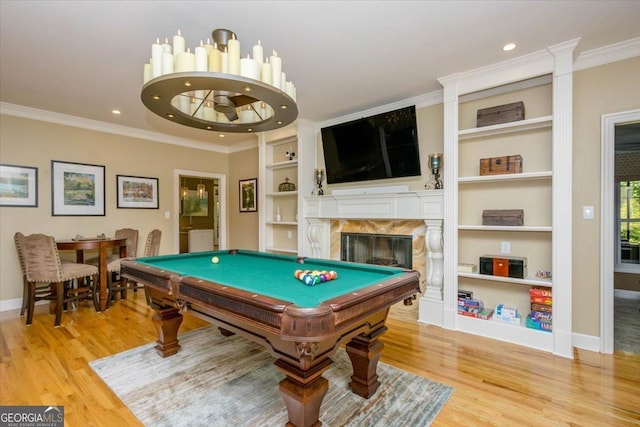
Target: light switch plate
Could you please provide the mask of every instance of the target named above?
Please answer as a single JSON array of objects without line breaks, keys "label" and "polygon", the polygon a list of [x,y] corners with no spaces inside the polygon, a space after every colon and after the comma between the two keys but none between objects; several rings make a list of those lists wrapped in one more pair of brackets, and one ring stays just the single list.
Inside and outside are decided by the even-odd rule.
[{"label": "light switch plate", "polygon": [[583,206],[583,219],[594,219],[594,207],[592,206]]}]

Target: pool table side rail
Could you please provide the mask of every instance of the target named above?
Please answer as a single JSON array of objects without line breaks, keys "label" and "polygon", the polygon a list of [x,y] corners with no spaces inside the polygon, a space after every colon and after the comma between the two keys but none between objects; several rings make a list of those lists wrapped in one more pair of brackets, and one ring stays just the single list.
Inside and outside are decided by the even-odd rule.
[{"label": "pool table side rail", "polygon": [[270,329],[275,333],[279,333],[282,339],[294,341],[327,337],[370,314],[387,309],[392,305],[419,293],[419,272],[407,269],[403,275],[395,275],[384,281],[332,299],[313,307],[300,307],[290,302],[246,291],[194,277],[177,275],[173,272],[155,268],[132,260],[123,261],[121,269],[123,276],[168,293],[172,297],[195,305],[223,312],[228,316],[235,318],[249,319]]}]

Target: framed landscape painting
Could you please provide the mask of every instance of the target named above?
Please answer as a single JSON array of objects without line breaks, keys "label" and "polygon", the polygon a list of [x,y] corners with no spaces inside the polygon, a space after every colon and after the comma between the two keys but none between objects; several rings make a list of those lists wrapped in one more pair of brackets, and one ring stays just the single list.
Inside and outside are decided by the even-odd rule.
[{"label": "framed landscape painting", "polygon": [[37,207],[38,203],[37,194],[38,169],[34,167],[1,164],[0,167],[0,206],[19,207]]},{"label": "framed landscape painting", "polygon": [[52,216],[105,216],[105,166],[57,161],[51,161],[52,201]]},{"label": "framed landscape painting", "polygon": [[117,208],[159,209],[158,188],[158,179],[156,178],[117,175]]}]

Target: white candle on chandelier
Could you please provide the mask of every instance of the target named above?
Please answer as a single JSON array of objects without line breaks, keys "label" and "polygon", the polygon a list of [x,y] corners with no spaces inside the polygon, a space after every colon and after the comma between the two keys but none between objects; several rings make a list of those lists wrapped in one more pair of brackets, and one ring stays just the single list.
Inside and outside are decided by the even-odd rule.
[{"label": "white candle on chandelier", "polygon": [[280,90],[281,87],[281,78],[282,62],[281,58],[277,56],[277,52],[274,50],[272,55],[270,58],[271,67],[272,75],[272,80],[271,84]]},{"label": "white candle on chandelier", "polygon": [[238,75],[240,74],[240,45],[239,41],[235,38],[235,34],[232,38],[227,41],[228,65],[228,73]]},{"label": "white candle on chandelier", "polygon": [[150,80],[152,79],[151,63],[146,63],[145,65],[144,63],[143,76],[143,83],[145,84]]},{"label": "white candle on chandelier", "polygon": [[180,30],[178,30],[178,34],[173,36],[173,51],[174,55],[185,52],[185,41],[184,37],[181,36],[181,34]]},{"label": "white candle on chandelier", "polygon": [[168,53],[172,53],[172,48],[170,44],[168,42],[168,38],[165,37],[165,40],[163,44],[162,43],[163,51],[163,52]]},{"label": "white candle on chandelier", "polygon": [[201,45],[195,48],[195,71],[204,71],[204,72],[208,71],[208,57],[206,48],[203,46],[203,42],[201,40]]},{"label": "white candle on chandelier", "polygon": [[189,49],[185,52],[180,53],[175,56],[175,64],[174,68],[175,72],[190,72],[195,70],[195,54],[191,53]]},{"label": "white candle on chandelier", "polygon": [[221,52],[221,72],[223,73],[227,73],[229,72],[228,53],[226,50],[226,46],[225,48],[225,51]]},{"label": "white candle on chandelier", "polygon": [[217,46],[214,42],[213,49],[209,52],[208,59],[208,72],[221,72],[221,53]]},{"label": "white candle on chandelier", "polygon": [[264,61],[263,52],[263,47],[261,46],[261,42],[262,41],[258,40],[258,44],[253,46],[253,59],[258,62],[258,64],[262,65]]},{"label": "white candle on chandelier", "polygon": [[241,76],[257,80],[260,80],[260,67],[259,63],[255,60],[250,58],[248,53],[246,58],[242,58],[240,61],[240,74]]},{"label": "white candle on chandelier", "polygon": [[211,39],[207,38],[207,42],[203,45],[207,51],[208,56],[213,51],[214,47],[210,42],[210,40]]},{"label": "white candle on chandelier", "polygon": [[152,72],[152,77],[155,78],[162,75],[162,59],[163,49],[158,37],[157,42],[152,44],[152,54],[151,58]]},{"label": "white candle on chandelier", "polygon": [[174,58],[172,54],[168,52],[163,52],[162,57],[162,75],[170,74],[174,72]]},{"label": "white candle on chandelier", "polygon": [[271,64],[267,61],[262,64],[261,71],[261,81],[266,84],[272,84],[272,71]]}]

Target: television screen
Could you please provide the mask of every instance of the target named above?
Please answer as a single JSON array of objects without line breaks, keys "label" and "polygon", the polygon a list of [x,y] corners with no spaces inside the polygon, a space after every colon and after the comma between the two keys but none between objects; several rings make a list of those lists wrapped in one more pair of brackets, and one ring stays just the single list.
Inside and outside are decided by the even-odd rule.
[{"label": "television screen", "polygon": [[416,119],[415,105],[397,110],[324,128],[321,129],[327,181],[328,184],[417,176],[421,175]]}]

